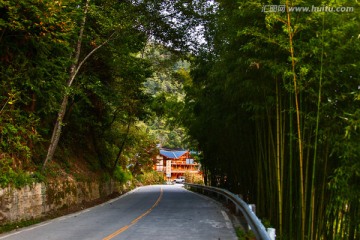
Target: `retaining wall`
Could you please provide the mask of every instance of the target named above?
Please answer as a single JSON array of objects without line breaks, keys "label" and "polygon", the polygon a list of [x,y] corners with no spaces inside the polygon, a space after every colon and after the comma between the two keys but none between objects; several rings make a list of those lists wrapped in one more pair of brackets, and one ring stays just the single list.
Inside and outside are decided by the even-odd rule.
[{"label": "retaining wall", "polygon": [[122,193],[127,190],[128,186],[113,181],[109,181],[104,183],[96,181],[92,182],[78,182],[73,180],[61,181],[47,183],[35,183],[30,186],[26,186],[20,189],[9,187],[0,189],[0,224],[4,224],[37,218],[41,217],[52,211],[89,201],[95,200],[99,198],[108,196],[115,192]]}]

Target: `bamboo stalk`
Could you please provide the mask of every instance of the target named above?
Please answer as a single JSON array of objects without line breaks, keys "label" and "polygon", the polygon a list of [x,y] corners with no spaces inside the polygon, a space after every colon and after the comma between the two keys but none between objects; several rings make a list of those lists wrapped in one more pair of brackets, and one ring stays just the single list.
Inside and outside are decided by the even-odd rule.
[{"label": "bamboo stalk", "polygon": [[281,141],[280,136],[280,127],[281,123],[280,122],[281,118],[280,120],[279,91],[278,82],[276,78],[276,175],[277,183],[278,203],[278,214],[279,232],[281,236],[282,234],[282,214],[283,216],[282,201],[283,197],[282,192],[282,183],[281,178],[282,176],[280,170],[280,145]]},{"label": "bamboo stalk", "polygon": [[[321,187],[321,191],[319,203],[322,205],[323,205],[325,198],[326,180],[327,166],[328,162],[329,150],[329,143],[327,143],[324,152],[324,163],[322,180]],[[322,224],[319,224],[321,228],[320,230],[325,229],[326,229],[326,226],[327,222],[323,220],[325,219],[320,217],[319,219],[321,223]],[[320,208],[319,206],[319,216],[323,216],[325,208],[321,206]],[[316,235],[315,239],[319,239],[321,235],[322,232],[321,231],[317,231],[319,232],[318,235]],[[319,229],[319,227],[317,228]]]},{"label": "bamboo stalk", "polygon": [[290,99],[289,100],[289,134],[289,166],[288,170],[289,174],[288,173],[289,179],[289,197],[290,195],[289,204],[289,215],[288,213],[289,219],[289,235],[293,235],[293,138],[293,123],[292,125],[293,119],[292,113],[293,105],[293,100],[291,94],[289,94]]},{"label": "bamboo stalk", "polygon": [[300,235],[301,239],[305,239],[305,224],[306,208],[304,191],[303,160],[303,150],[302,135],[300,118],[299,97],[299,90],[297,84],[297,76],[295,70],[295,57],[293,43],[293,31],[291,25],[291,19],[289,9],[289,0],[286,1],[287,23],[287,27],[289,39],[290,51],[292,67],[293,81],[294,92],[295,100],[296,118],[297,126],[298,141],[299,155],[299,165],[300,197],[301,222],[301,230]]},{"label": "bamboo stalk", "polygon": [[310,239],[313,239],[315,215],[315,182],[316,166],[317,158],[318,136],[319,129],[320,115],[321,99],[322,95],[322,89],[323,67],[324,45],[324,32],[325,14],[323,14],[322,25],[322,35],[321,40],[322,46],[321,50],[320,65],[319,87],[318,94],[317,109],[316,122],[315,131],[314,150],[314,154],[312,168],[311,194],[311,199],[310,208],[311,208],[308,234],[310,237]]}]

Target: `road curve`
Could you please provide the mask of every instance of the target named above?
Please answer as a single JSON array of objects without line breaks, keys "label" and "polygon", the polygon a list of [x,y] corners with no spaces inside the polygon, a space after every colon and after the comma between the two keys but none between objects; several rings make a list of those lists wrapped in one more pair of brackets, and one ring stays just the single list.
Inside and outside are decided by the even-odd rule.
[{"label": "road curve", "polygon": [[152,186],[140,187],[127,194],[101,205],[79,212],[5,234],[0,235],[0,240],[93,240],[147,240],[145,239],[154,240],[191,239],[195,240],[204,239],[214,239],[219,240],[237,239],[231,223],[226,213],[219,204],[207,198],[183,189],[180,185],[154,185]]}]

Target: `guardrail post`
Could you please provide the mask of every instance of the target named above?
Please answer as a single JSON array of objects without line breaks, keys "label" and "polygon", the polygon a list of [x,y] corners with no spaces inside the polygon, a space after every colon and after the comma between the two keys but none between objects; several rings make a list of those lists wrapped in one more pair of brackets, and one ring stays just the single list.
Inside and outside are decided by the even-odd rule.
[{"label": "guardrail post", "polygon": [[249,204],[249,207],[252,212],[256,215],[256,205],[254,204]]},{"label": "guardrail post", "polygon": [[276,236],[275,230],[276,232],[275,228],[267,228],[267,232],[271,240],[275,240]]},{"label": "guardrail post", "polygon": [[[248,204],[249,209],[256,215],[256,205],[254,204]],[[251,230],[251,226],[249,225],[248,224],[248,229]]]}]

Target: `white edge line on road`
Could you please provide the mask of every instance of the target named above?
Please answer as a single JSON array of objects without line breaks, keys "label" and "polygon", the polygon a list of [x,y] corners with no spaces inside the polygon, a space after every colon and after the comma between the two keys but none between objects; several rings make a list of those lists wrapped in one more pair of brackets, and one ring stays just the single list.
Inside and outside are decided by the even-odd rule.
[{"label": "white edge line on road", "polygon": [[225,211],[222,210],[221,212],[225,220],[226,221],[230,221],[229,217],[228,216]]},{"label": "white edge line on road", "polygon": [[223,211],[221,211],[223,216],[225,220],[226,227],[229,229],[233,228],[231,221],[228,215],[225,211],[221,210]]}]

